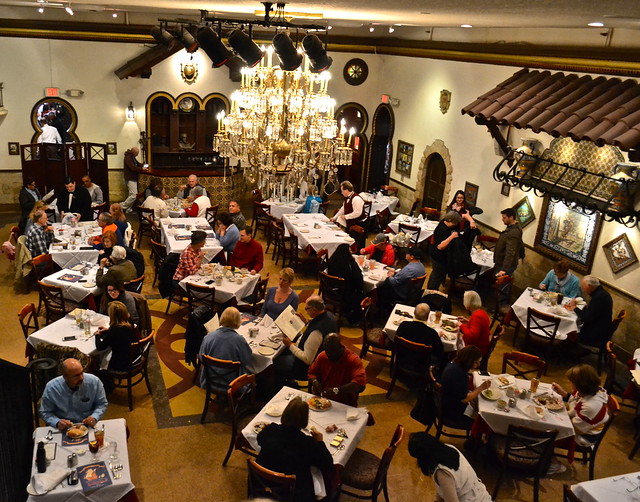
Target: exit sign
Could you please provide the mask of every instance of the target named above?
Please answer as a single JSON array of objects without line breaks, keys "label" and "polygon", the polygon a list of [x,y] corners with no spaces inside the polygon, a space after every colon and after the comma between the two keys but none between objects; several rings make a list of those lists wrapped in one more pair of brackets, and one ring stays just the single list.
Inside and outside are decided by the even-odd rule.
[{"label": "exit sign", "polygon": [[45,89],[45,94],[44,92],[45,97],[55,97],[59,96],[59,88],[52,87],[48,87],[46,88]]}]

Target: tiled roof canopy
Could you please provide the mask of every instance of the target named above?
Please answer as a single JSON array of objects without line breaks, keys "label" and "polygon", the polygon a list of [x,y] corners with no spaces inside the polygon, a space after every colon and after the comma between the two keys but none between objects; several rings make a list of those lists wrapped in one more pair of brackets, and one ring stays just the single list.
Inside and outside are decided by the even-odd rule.
[{"label": "tiled roof canopy", "polygon": [[462,113],[475,117],[480,122],[489,122],[547,133],[556,137],[569,137],[576,141],[588,140],[600,146],[607,144],[616,146],[624,150],[640,148],[640,85],[637,80],[586,76],[523,69],[462,109]]}]

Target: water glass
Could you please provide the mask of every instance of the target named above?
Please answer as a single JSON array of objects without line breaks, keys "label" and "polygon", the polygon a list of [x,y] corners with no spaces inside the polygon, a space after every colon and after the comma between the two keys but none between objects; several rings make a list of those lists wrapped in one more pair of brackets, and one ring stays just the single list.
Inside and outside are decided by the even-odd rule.
[{"label": "water glass", "polygon": [[108,449],[109,451],[109,458],[112,460],[116,460],[118,457],[117,441],[111,441],[110,440]]}]

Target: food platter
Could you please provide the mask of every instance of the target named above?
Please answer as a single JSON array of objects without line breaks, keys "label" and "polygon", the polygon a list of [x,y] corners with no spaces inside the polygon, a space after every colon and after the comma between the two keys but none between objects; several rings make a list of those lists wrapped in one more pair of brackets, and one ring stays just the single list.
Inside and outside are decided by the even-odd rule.
[{"label": "food platter", "polygon": [[449,332],[454,332],[458,331],[458,328],[456,327],[446,325],[441,327],[443,328],[442,329]]},{"label": "food platter", "polygon": [[314,397],[309,398],[307,402],[310,409],[314,411],[325,411],[331,408],[332,405],[330,400],[323,398],[314,396]]},{"label": "food platter", "polygon": [[74,439],[78,439],[84,437],[88,434],[88,428],[86,425],[79,423],[81,424],[75,424],[71,427],[66,430],[67,437]]},{"label": "food platter", "polygon": [[546,407],[536,404],[528,403],[520,401],[518,404],[518,407],[524,414],[533,419],[540,419],[544,417],[547,411]]},{"label": "food platter", "polygon": [[258,422],[253,425],[253,429],[256,434],[259,434],[265,427],[269,425],[269,423],[267,422]]},{"label": "food platter", "polygon": [[497,375],[492,377],[493,382],[497,387],[501,388],[510,386],[515,384],[515,377],[512,375],[504,374],[502,375]]},{"label": "food platter", "polygon": [[565,409],[565,405],[563,401],[559,399],[554,396],[544,395],[539,395],[541,396],[534,397],[533,400],[537,405],[542,406],[551,411],[561,411]]},{"label": "food platter", "polygon": [[504,395],[504,392],[497,388],[491,387],[487,389],[486,389],[481,392],[481,394],[485,399],[489,400],[494,401],[500,398]]}]

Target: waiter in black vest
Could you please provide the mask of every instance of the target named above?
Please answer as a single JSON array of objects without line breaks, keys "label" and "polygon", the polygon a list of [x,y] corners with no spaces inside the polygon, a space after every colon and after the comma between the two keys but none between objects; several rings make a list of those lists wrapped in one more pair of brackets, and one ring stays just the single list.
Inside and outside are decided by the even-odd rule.
[{"label": "waiter in black vest", "polygon": [[354,224],[357,224],[365,219],[364,210],[364,201],[359,195],[354,192],[354,187],[350,181],[343,181],[340,185],[340,190],[345,199],[345,201],[342,206],[331,219],[331,221],[336,222],[348,229]]}]

